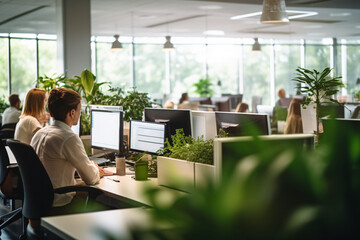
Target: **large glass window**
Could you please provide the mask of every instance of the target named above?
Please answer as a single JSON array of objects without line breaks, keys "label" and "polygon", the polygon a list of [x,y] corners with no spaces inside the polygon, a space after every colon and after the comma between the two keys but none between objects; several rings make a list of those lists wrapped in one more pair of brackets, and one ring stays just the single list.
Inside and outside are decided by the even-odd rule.
[{"label": "large glass window", "polygon": [[320,72],[326,68],[326,67],[330,67],[330,46],[318,45],[306,45],[305,48],[305,68],[311,69],[312,70],[314,69]]},{"label": "large glass window", "polygon": [[9,52],[8,45],[8,39],[6,38],[0,38],[0,96],[7,96],[8,94],[8,75],[9,71],[8,66],[8,50]]},{"label": "large glass window", "polygon": [[22,39],[11,39],[11,93],[18,93],[21,99],[24,99],[27,91],[35,86],[37,64],[36,57],[36,40]]},{"label": "large glass window", "polygon": [[[347,87],[348,93],[352,93],[356,90],[359,90],[360,88],[360,87],[357,83],[357,79],[360,78],[360,46],[350,45],[351,46],[347,46]],[[355,90],[351,90],[354,89],[356,89]]]},{"label": "large glass window", "polygon": [[135,44],[135,54],[134,58],[135,62],[135,84],[138,91],[150,93],[165,93],[165,84],[166,83],[165,76],[165,53],[163,50],[163,45],[159,44]]},{"label": "large glass window", "polygon": [[[111,87],[119,87],[123,89],[128,88],[131,84],[132,73],[131,72],[131,66],[132,56],[131,44],[122,44],[124,50],[118,51],[111,51],[111,43],[96,43],[96,51],[97,60],[96,58],[97,76],[97,82],[111,82]],[[107,86],[103,89],[107,91]]]},{"label": "large glass window", "polygon": [[39,75],[41,76],[45,74],[48,76],[57,75],[58,75],[57,70],[57,45],[56,41],[50,40],[40,40],[38,41],[39,61]]},{"label": "large glass window", "polygon": [[262,105],[270,105],[270,46],[265,45],[261,45],[261,52],[252,52],[252,45],[244,45],[243,57],[244,61],[244,92],[243,101],[249,104],[252,104],[252,96],[258,96],[262,98]]},{"label": "large glass window", "polygon": [[232,45],[208,45],[208,75],[213,84],[214,96],[219,96],[223,93],[228,93],[235,94],[239,92],[238,85],[239,80],[238,67],[239,62],[238,59],[240,50],[240,46]]},{"label": "large glass window", "polygon": [[[294,95],[296,94],[296,82],[291,80],[296,76],[296,68],[300,66],[301,62],[300,58],[301,58],[300,45],[275,45],[275,90],[276,92],[281,88],[285,89],[287,96]],[[277,96],[276,93],[274,95]]]},{"label": "large glass window", "polygon": [[204,71],[205,55],[205,45],[196,44],[198,45],[175,45],[176,50],[173,52],[171,52],[171,56],[170,61],[171,61],[170,68],[171,90],[172,94],[175,98],[179,99],[182,92],[188,92],[190,97],[195,96],[193,84],[199,81],[199,79],[207,77]]}]

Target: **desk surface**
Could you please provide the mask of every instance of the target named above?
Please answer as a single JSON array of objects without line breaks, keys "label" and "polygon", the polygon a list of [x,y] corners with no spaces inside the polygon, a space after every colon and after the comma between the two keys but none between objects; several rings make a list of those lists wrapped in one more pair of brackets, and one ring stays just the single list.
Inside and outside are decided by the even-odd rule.
[{"label": "desk surface", "polygon": [[[129,230],[129,226],[136,222],[141,224],[141,226],[149,222],[149,210],[144,208],[131,208],[129,209],[125,209],[105,211],[89,213],[75,214],[42,218],[41,226],[47,230],[59,236],[64,239],[84,239],[89,240],[102,238],[100,229],[107,231],[115,236],[128,238]],[[107,193],[116,197],[124,198],[139,203],[151,206],[151,205],[144,194],[144,190],[148,187],[157,187],[173,194],[164,194],[162,196],[162,201],[172,201],[174,195],[182,195],[187,193],[160,186],[158,184],[157,178],[150,178],[146,181],[135,181],[132,177],[132,175],[119,176],[115,175],[102,178],[95,186]],[[115,172],[115,168],[109,167],[108,170]],[[113,181],[114,179],[121,181],[119,182]]]},{"label": "desk surface", "polygon": [[41,223],[42,227],[55,234],[63,239],[95,240],[101,239],[105,239],[104,231],[116,237],[115,239],[119,238],[126,239],[130,239],[129,232],[130,227],[136,223],[146,227],[146,223],[150,223],[150,218],[148,210],[140,208],[132,208],[128,209],[113,210],[89,213],[67,215],[43,218]]}]

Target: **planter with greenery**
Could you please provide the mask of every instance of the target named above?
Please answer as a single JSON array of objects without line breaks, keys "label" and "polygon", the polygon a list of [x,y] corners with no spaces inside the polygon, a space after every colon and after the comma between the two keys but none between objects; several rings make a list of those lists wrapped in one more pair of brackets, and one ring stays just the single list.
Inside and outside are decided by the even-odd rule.
[{"label": "planter with greenery", "polygon": [[314,104],[316,111],[316,125],[317,129],[316,131],[316,135],[319,136],[319,129],[320,119],[319,110],[322,103],[327,103],[331,102],[335,103],[340,104],[337,100],[332,98],[332,96],[340,91],[340,88],[344,87],[344,84],[340,81],[341,77],[333,77],[329,76],[331,69],[326,67],[321,73],[316,70],[313,71],[300,67],[296,69],[297,77],[292,80],[299,84],[297,88],[298,88],[301,93],[308,94],[305,100],[302,104],[305,109],[307,105]]},{"label": "planter with greenery", "polygon": [[5,109],[9,107],[9,103],[8,105],[7,102],[5,98],[5,96],[1,96],[0,99],[0,113],[2,113],[6,110]]},{"label": "planter with greenery", "polygon": [[[203,185],[205,180],[209,177],[212,178],[215,176],[215,169],[213,165],[213,155],[214,139],[206,140],[202,138],[195,139],[190,136],[185,136],[185,135],[182,129],[177,129],[175,135],[171,136],[172,140],[172,145],[167,139],[166,142],[165,148],[158,152],[160,156],[157,157],[158,171],[158,180],[159,184],[186,191],[190,191],[196,186]],[[189,182],[193,184],[188,185]],[[222,135],[223,138],[226,135]]]},{"label": "planter with greenery", "polygon": [[201,97],[209,97],[213,95],[213,90],[211,88],[212,84],[209,78],[203,78],[198,81],[198,82],[193,84],[193,85],[195,88],[195,93],[196,93]]}]

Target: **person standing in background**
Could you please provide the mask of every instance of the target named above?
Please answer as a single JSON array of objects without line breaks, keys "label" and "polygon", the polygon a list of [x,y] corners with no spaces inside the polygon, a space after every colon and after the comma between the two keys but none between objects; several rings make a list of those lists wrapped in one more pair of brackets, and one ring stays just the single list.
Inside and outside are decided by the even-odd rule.
[{"label": "person standing in background", "polygon": [[11,94],[8,99],[9,99],[10,107],[4,110],[3,116],[2,125],[14,123],[17,123],[21,114],[21,111],[19,110],[21,102],[19,98],[19,95],[15,94]]}]

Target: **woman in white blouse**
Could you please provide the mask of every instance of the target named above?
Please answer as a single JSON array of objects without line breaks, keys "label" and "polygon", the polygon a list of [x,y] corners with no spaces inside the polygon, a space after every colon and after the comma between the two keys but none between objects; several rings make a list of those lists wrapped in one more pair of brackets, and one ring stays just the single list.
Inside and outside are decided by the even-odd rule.
[{"label": "woman in white blouse", "polygon": [[29,90],[26,96],[25,102],[22,113],[20,117],[20,120],[16,126],[14,137],[15,139],[27,144],[30,144],[32,138],[37,131],[42,128],[42,123],[48,122],[49,116],[45,109],[46,103],[46,91],[38,88],[33,89]]}]

